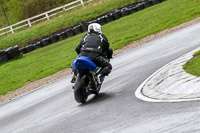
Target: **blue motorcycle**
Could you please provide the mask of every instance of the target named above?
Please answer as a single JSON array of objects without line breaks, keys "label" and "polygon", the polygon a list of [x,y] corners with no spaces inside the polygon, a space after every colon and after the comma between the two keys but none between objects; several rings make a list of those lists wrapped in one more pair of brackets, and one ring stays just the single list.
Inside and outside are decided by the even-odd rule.
[{"label": "blue motorcycle", "polygon": [[77,71],[77,76],[73,87],[74,89],[74,94],[75,100],[79,103],[84,103],[86,102],[89,95],[94,94],[98,95],[99,92],[102,84],[104,80],[105,76],[100,76],[99,73],[101,69],[100,67],[97,67],[95,63],[90,60],[90,58],[83,56],[76,58],[73,63],[74,70]]}]

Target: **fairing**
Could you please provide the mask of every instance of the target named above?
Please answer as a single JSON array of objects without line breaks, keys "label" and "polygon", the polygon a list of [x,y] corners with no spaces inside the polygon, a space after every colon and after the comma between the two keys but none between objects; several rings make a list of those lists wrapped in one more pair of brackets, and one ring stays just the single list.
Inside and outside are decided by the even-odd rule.
[{"label": "fairing", "polygon": [[94,71],[96,68],[97,67],[95,63],[92,62],[90,58],[85,56],[81,56],[81,57],[75,59],[73,65],[75,70],[85,70]]}]

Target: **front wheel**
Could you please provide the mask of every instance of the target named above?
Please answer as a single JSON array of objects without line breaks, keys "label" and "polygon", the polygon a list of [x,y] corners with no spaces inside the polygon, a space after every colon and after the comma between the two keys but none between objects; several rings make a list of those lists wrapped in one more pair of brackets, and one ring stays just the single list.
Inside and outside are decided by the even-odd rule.
[{"label": "front wheel", "polygon": [[77,78],[77,79],[74,86],[74,94],[75,100],[79,103],[85,103],[87,101],[88,95],[86,91],[85,84],[86,79],[86,75],[80,76],[78,73]]}]

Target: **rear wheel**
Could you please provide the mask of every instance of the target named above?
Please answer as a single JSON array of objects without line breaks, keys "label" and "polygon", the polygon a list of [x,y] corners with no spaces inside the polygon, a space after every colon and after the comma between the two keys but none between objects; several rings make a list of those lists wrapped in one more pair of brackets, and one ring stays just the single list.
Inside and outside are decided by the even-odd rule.
[{"label": "rear wheel", "polygon": [[86,91],[85,84],[86,79],[86,75],[81,76],[79,75],[78,74],[77,79],[75,83],[74,90],[74,94],[75,100],[79,103],[85,103],[87,101],[88,95]]}]

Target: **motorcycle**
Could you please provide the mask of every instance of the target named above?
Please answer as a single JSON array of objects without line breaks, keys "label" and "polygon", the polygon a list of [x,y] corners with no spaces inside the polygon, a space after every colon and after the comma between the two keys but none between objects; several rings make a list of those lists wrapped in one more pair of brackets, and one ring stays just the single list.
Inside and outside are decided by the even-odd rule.
[{"label": "motorcycle", "polygon": [[98,95],[102,84],[104,80],[105,76],[101,76],[99,73],[101,69],[100,67],[97,67],[95,63],[91,61],[89,57],[83,56],[76,58],[73,63],[74,70],[77,71],[77,76],[73,87],[74,91],[74,96],[75,100],[79,103],[84,103],[86,102],[89,95],[94,94]]}]

